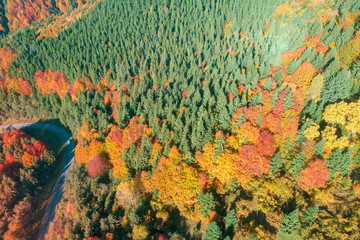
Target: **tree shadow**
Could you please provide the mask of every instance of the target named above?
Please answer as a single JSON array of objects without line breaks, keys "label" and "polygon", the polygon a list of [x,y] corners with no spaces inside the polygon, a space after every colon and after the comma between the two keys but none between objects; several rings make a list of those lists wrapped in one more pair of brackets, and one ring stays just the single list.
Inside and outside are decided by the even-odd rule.
[{"label": "tree shadow", "polygon": [[354,184],[354,182],[359,182],[360,180],[360,168],[358,167],[354,169],[353,169],[350,174],[350,178]]},{"label": "tree shadow", "polygon": [[254,211],[250,212],[250,213],[247,218],[244,219],[245,223],[249,223],[253,221],[258,225],[260,225],[264,226],[264,228],[272,234],[276,234],[277,230],[277,228],[276,228],[269,223],[266,219],[266,214],[260,210],[261,211]]}]

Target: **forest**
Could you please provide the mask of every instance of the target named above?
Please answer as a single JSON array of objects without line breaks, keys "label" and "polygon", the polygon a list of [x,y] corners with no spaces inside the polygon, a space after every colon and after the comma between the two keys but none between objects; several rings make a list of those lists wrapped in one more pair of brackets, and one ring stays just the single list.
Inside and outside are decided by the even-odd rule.
[{"label": "forest", "polygon": [[[90,240],[143,239],[170,240],[183,239],[360,239],[360,1],[346,0],[185,0],[181,1],[137,0],[46,0],[36,1],[0,0],[0,122],[12,119],[59,119],[62,125],[69,128],[76,143],[75,159],[65,184],[65,190],[45,239],[85,239]],[[8,149],[3,139],[1,186],[13,186],[9,176]],[[17,145],[11,152],[22,165],[33,162],[26,149]],[[22,196],[12,199],[2,208],[10,209],[28,196],[36,194],[30,190]],[[7,220],[0,226],[3,235],[12,224]],[[23,229],[11,229],[13,236],[21,236]],[[40,165],[39,169],[51,167]],[[15,184],[26,186],[24,182]]]},{"label": "forest", "polygon": [[0,188],[0,234],[4,240],[17,239],[28,239],[29,234],[35,234],[38,228],[37,223],[39,216],[41,216],[41,210],[39,207],[38,199],[44,191],[44,187],[51,176],[51,169],[54,167],[55,157],[52,151],[47,148],[44,143],[31,137],[30,135],[23,131],[13,129],[3,131],[0,135],[0,175],[1,179]]}]

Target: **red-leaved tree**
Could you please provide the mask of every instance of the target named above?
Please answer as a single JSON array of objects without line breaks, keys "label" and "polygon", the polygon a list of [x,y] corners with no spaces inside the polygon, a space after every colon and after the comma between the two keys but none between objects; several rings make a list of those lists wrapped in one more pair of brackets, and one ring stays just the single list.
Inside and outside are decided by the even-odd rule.
[{"label": "red-leaved tree", "polygon": [[260,132],[259,136],[256,142],[256,146],[259,153],[265,156],[272,156],[275,152],[275,141],[272,135],[269,131],[264,131]]},{"label": "red-leaved tree", "polygon": [[88,175],[91,177],[97,177],[102,175],[105,174],[108,169],[108,165],[107,161],[103,159],[100,155],[96,154],[95,154],[88,164]]},{"label": "red-leaved tree", "polygon": [[301,171],[300,176],[300,181],[299,186],[304,189],[319,188],[325,186],[329,176],[329,171],[328,171],[326,162],[322,160],[318,159],[309,163],[307,167]]}]

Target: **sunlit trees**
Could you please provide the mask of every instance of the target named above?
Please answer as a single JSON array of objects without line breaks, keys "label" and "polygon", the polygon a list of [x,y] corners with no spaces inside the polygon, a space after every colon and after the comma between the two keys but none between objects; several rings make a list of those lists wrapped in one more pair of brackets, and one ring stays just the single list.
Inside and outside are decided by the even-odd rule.
[{"label": "sunlit trees", "polygon": [[122,181],[117,187],[116,194],[116,198],[118,202],[119,205],[126,209],[129,209],[136,206],[139,201],[139,192],[135,187],[134,185],[125,181]]},{"label": "sunlit trees", "polygon": [[244,145],[239,148],[238,155],[239,153],[239,158],[235,163],[236,167],[244,171],[246,175],[251,176],[261,176],[261,175],[269,173],[269,169],[270,159],[266,157],[261,155],[257,150],[255,146],[251,145]]},{"label": "sunlit trees", "polygon": [[206,240],[217,240],[221,239],[222,235],[222,232],[220,228],[217,224],[216,222],[212,222],[207,226],[206,230],[205,237]]},{"label": "sunlit trees", "polygon": [[4,133],[0,134],[0,154],[1,166],[0,197],[0,220],[1,224],[0,233],[4,239],[25,239],[32,226],[34,219],[34,201],[42,192],[38,191],[48,182],[53,170],[55,159],[54,155],[47,149],[43,143],[31,137],[23,131],[17,130],[8,130]]},{"label": "sunlit trees", "polygon": [[328,171],[326,162],[322,160],[318,159],[309,163],[307,167],[303,169],[300,173],[300,181],[299,185],[303,188],[306,189],[319,188],[324,187],[328,179],[329,175],[329,171]]},{"label": "sunlit trees", "polygon": [[194,206],[197,202],[197,196],[200,191],[200,187],[199,174],[196,169],[187,165],[186,163],[182,162],[178,165],[174,164],[173,162],[163,156],[158,162],[157,168],[155,170],[150,180],[151,182],[151,186],[159,191],[158,199],[166,204],[173,205],[179,209],[181,213],[186,215],[188,211],[189,211],[196,206]]},{"label": "sunlit trees", "polygon": [[41,90],[42,94],[48,95],[51,92],[57,93],[58,96],[62,99],[63,99],[69,88],[69,83],[68,79],[64,76],[60,73],[62,72],[49,70],[49,71],[42,72],[40,71],[35,73],[34,79],[34,83],[35,81],[37,87]]},{"label": "sunlit trees", "polygon": [[288,238],[293,237],[299,232],[301,225],[299,218],[298,211],[297,209],[287,214],[285,214],[281,221],[281,223],[279,231],[279,236],[285,239],[286,237]]},{"label": "sunlit trees", "polygon": [[108,164],[104,158],[97,154],[95,154],[89,162],[88,167],[88,173],[90,177],[97,177],[102,175],[105,174],[109,167]]},{"label": "sunlit trees", "polygon": [[214,197],[212,193],[210,192],[205,192],[207,193],[200,192],[197,197],[197,201],[199,205],[200,203],[200,209],[201,213],[204,217],[208,216],[213,209],[215,205]]},{"label": "sunlit trees", "polygon": [[[10,25],[14,30],[55,13],[64,14],[33,25],[2,40],[1,70],[6,80],[0,82],[1,115],[12,116],[18,111],[32,112],[31,102],[39,102],[38,108],[44,108],[47,117],[59,118],[74,134],[78,133],[74,169],[67,182],[66,193],[49,238],[77,239],[98,238],[116,239],[125,236],[137,239],[154,238],[161,233],[174,239],[187,228],[187,237],[213,239],[226,238],[276,238],[277,228],[283,238],[328,238],[320,226],[331,226],[336,218],[341,226],[330,228],[333,233],[356,227],[356,213],[347,214],[344,205],[357,204],[354,191],[347,191],[357,185],[359,114],[357,99],[359,88],[359,66],[357,62],[359,33],[352,30],[359,15],[357,1],[314,1],[305,6],[301,1],[293,1],[277,7],[281,1],[273,0],[267,5],[244,0],[240,8],[237,0],[219,1],[204,0],[195,5],[188,0],[167,4],[145,1],[140,5],[125,1],[106,0],[94,7],[99,1],[95,1],[83,8],[71,11],[87,1],[55,0],[51,8],[46,7],[50,2],[8,2],[12,15]],[[18,137],[5,136],[4,149],[21,144],[22,154],[6,152],[0,166],[2,177],[11,172],[23,178],[29,174],[21,166],[36,167],[43,147],[21,142]],[[316,203],[320,206],[317,214],[323,214],[310,227],[308,223],[298,226],[306,218],[306,211]],[[281,222],[283,212],[294,208],[295,202],[299,212],[286,214]],[[29,7],[19,15],[14,9],[21,9]],[[347,204],[340,204],[346,198]]]}]

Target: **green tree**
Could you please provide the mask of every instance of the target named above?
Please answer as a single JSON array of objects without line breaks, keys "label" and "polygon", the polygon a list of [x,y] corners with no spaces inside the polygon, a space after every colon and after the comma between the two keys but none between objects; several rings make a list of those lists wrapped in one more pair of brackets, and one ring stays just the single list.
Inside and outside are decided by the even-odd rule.
[{"label": "green tree", "polygon": [[285,214],[281,221],[279,232],[285,234],[289,236],[292,236],[298,234],[299,231],[301,226],[300,219],[299,221],[298,209],[295,210],[287,214]]},{"label": "green tree", "polygon": [[197,201],[200,206],[200,210],[203,216],[205,217],[209,215],[212,210],[213,210],[215,206],[215,202],[213,194],[210,192],[205,193],[205,194],[202,192],[200,192],[197,197]]},{"label": "green tree", "polygon": [[205,240],[220,240],[222,236],[222,232],[220,228],[217,224],[216,222],[211,222],[206,229],[205,238]]},{"label": "green tree", "polygon": [[273,175],[277,174],[276,173],[281,171],[282,165],[281,155],[280,152],[278,152],[272,156],[269,167],[270,170],[271,168],[272,174]]},{"label": "green tree", "polygon": [[236,226],[238,222],[238,217],[237,219],[235,210],[232,210],[228,212],[225,219],[225,226],[228,227],[236,227]]},{"label": "green tree", "polygon": [[296,176],[299,176],[301,171],[305,165],[305,163],[306,157],[302,154],[304,153],[300,152],[296,154],[291,158],[291,169]]}]

